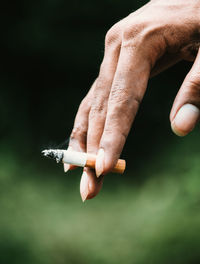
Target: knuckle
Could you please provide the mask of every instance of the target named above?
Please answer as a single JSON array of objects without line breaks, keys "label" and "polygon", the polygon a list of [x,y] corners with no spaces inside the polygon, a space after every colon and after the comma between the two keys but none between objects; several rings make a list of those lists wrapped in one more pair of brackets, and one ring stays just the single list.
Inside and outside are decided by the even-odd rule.
[{"label": "knuckle", "polygon": [[79,126],[74,127],[71,134],[70,139],[71,141],[76,140],[81,141],[79,140],[83,141],[85,140],[87,136],[87,132],[82,125],[77,125]]},{"label": "knuckle", "polygon": [[196,91],[196,89],[200,91],[200,74],[191,74],[187,81],[187,83],[190,88],[191,89],[195,89]]},{"label": "knuckle", "polygon": [[129,23],[125,28],[124,28],[122,40],[122,48],[126,49],[126,51],[133,55],[133,52],[140,52],[141,55],[142,53],[143,59],[144,57],[152,69],[158,57],[159,59],[164,53],[166,49],[167,44],[163,32],[163,28],[150,21],[138,21],[140,20]]},{"label": "knuckle", "polygon": [[134,103],[138,108],[140,106],[141,102],[142,101],[141,96],[137,95],[135,95],[132,101],[133,101],[133,105]]},{"label": "knuckle", "polygon": [[105,46],[108,47],[117,42],[118,42],[120,35],[120,23],[115,24],[113,27],[112,26],[109,30],[106,35],[105,40]]},{"label": "knuckle", "polygon": [[148,42],[152,44],[148,46],[153,46],[152,49],[156,48],[156,50],[159,49],[163,50],[165,46],[163,34],[163,28],[150,21],[133,21],[135,22],[128,23],[124,29],[122,36],[122,46],[125,47],[135,47],[139,46],[140,48],[144,46],[144,43],[147,48]]},{"label": "knuckle", "polygon": [[191,43],[187,45],[180,50],[180,52],[184,60],[191,61],[191,62],[195,61],[195,59],[197,56],[199,48],[199,42],[193,42],[195,43]]},{"label": "knuckle", "polygon": [[88,98],[87,95],[82,101],[79,107],[79,111],[82,111],[87,113],[89,110],[91,106],[91,102]]},{"label": "knuckle", "polygon": [[140,94],[135,93],[130,95],[129,92],[124,89],[120,88],[121,89],[116,89],[112,91],[112,94],[110,98],[110,102],[112,106],[113,118],[117,118],[120,113],[123,112],[123,117],[130,121],[131,118],[132,120],[132,116],[130,113],[138,112],[137,111],[141,103],[142,97]]},{"label": "knuckle", "polygon": [[128,23],[125,27],[123,31],[122,37],[123,35],[123,40],[124,42],[129,41],[132,39],[138,37],[136,36],[140,36],[142,32],[143,32],[145,27],[143,23],[139,23],[136,22],[132,23]]},{"label": "knuckle", "polygon": [[86,106],[88,102],[87,95],[81,102],[80,106],[84,107],[85,106]]},{"label": "knuckle", "polygon": [[[102,142],[104,146],[112,146],[114,140],[118,139],[118,142],[121,142],[121,140],[126,140],[127,136],[127,132],[120,129],[122,128],[120,126],[117,130],[117,127],[116,129],[110,128],[106,128],[104,132],[104,136]],[[111,140],[112,138],[113,140]]]},{"label": "knuckle", "polygon": [[200,75],[196,73],[191,73],[189,77],[188,76],[183,84],[183,86],[180,91],[182,95],[182,98],[189,103],[196,105],[199,107],[200,105]]},{"label": "knuckle", "polygon": [[95,105],[92,105],[90,112],[90,119],[96,118],[100,115],[104,115],[106,111],[106,105],[105,101],[98,101],[100,102],[93,104]]},{"label": "knuckle", "polygon": [[114,155],[119,156],[120,156],[121,152],[122,149],[126,141],[128,134],[128,132],[126,131],[122,131],[122,129],[110,129],[108,128],[104,130],[104,133],[100,143],[100,147],[104,149],[113,150],[114,148]]},{"label": "knuckle", "polygon": [[101,113],[102,112],[104,107],[103,108],[103,103],[98,103],[100,104],[96,104],[92,107],[91,112],[97,113]]},{"label": "knuckle", "polygon": [[110,102],[113,103],[120,104],[118,103],[123,103],[123,102],[127,103],[129,99],[127,95],[127,92],[121,87],[116,86],[114,87],[116,88],[112,89],[110,98]]},{"label": "knuckle", "polygon": [[135,101],[139,104],[141,100],[139,95],[135,94],[134,92],[134,95],[131,91],[131,94],[128,88],[127,90],[125,87],[124,81],[125,80],[121,79],[117,81],[115,81],[115,82],[110,93],[110,102],[112,103],[119,104],[119,107],[122,103],[123,104],[127,106],[134,103],[132,102]]}]

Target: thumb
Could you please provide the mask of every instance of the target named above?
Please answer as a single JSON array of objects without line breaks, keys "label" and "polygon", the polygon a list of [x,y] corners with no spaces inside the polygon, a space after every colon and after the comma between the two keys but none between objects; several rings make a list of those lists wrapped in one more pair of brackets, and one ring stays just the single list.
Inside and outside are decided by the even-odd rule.
[{"label": "thumb", "polygon": [[172,108],[170,116],[171,126],[174,133],[179,136],[184,136],[191,132],[200,119],[200,64],[200,49],[192,68],[186,77],[177,95]]}]

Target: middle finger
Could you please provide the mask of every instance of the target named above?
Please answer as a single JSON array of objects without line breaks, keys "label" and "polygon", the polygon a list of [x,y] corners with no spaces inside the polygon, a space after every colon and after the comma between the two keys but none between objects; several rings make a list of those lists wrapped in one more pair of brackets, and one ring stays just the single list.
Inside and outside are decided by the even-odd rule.
[{"label": "middle finger", "polygon": [[[96,154],[99,147],[100,140],[103,132],[106,117],[107,109],[107,104],[114,76],[117,66],[120,50],[120,43],[117,43],[113,38],[112,46],[110,42],[106,47],[105,54],[103,62],[101,66],[100,73],[94,91],[93,103],[92,104],[89,116],[88,124],[87,143],[87,152],[89,153]],[[95,171],[90,169],[86,169],[84,173],[88,174],[88,178],[85,174],[85,179],[87,178],[88,182],[86,186],[89,186],[86,199],[96,196],[100,190],[102,185],[103,177],[97,179]]]}]

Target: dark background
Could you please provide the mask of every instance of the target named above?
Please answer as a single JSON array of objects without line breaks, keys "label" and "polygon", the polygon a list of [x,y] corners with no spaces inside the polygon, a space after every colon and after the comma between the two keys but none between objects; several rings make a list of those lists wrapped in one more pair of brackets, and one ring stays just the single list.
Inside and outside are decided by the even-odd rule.
[{"label": "dark background", "polygon": [[110,263],[199,263],[200,255],[198,247],[200,231],[199,217],[200,202],[199,187],[200,158],[198,128],[190,135],[184,139],[177,138],[170,130],[169,114],[175,96],[191,64],[184,61],[149,81],[148,89],[122,155],[127,161],[127,170],[124,176],[112,175],[107,176],[104,187],[100,195],[92,201],[82,204],[79,195],[79,184],[81,169],[64,175],[61,167],[41,157],[40,152],[45,147],[56,146],[68,139],[78,107],[98,73],[104,50],[104,38],[107,31],[112,25],[147,2],[148,1],[121,1],[117,0],[87,1],[42,0],[44,1],[21,1],[1,3],[0,18],[1,24],[0,121],[0,264],[11,263]]}]

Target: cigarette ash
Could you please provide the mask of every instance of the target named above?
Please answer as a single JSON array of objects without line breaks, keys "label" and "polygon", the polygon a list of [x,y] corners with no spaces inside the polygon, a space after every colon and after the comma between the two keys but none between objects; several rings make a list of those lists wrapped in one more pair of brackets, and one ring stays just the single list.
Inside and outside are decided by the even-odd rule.
[{"label": "cigarette ash", "polygon": [[49,145],[45,150],[41,151],[43,156],[56,160],[57,163],[61,162],[63,159],[63,154],[62,149],[67,149],[69,145],[70,138],[67,139],[61,143],[59,144],[53,143],[49,144]]},{"label": "cigarette ash", "polygon": [[50,149],[48,150],[43,150],[42,153],[43,156],[56,160],[57,164],[58,163],[62,162],[63,158],[63,154],[64,155],[62,150],[58,150]]}]

